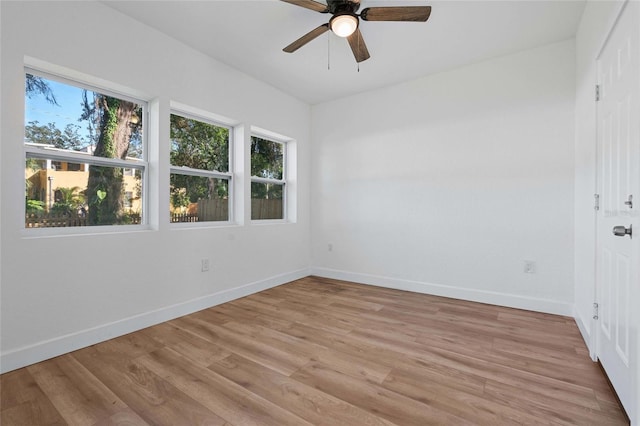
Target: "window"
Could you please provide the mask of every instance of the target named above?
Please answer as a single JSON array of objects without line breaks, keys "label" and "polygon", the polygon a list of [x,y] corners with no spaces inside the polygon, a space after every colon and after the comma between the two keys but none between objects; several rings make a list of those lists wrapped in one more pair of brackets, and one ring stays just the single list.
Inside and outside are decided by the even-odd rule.
[{"label": "window", "polygon": [[82,164],[74,163],[66,163],[67,171],[85,171],[83,170],[83,166]]},{"label": "window", "polygon": [[[137,100],[27,69],[25,93],[25,138],[26,228],[140,224],[144,215],[143,190],[147,169],[144,149],[143,122],[145,103]],[[127,175],[124,170],[133,170]],[[127,199],[127,192],[133,195]]]},{"label": "window", "polygon": [[285,203],[285,144],[258,136],[251,136],[251,220],[284,219]]},{"label": "window", "polygon": [[124,203],[123,205],[124,207],[129,209],[133,208],[133,204],[134,196],[132,191],[125,191]]},{"label": "window", "polygon": [[181,113],[175,113],[170,116],[171,163],[170,186],[170,212],[171,222],[216,222],[229,221],[230,185],[232,176],[230,168],[230,128],[223,125],[194,118]]}]

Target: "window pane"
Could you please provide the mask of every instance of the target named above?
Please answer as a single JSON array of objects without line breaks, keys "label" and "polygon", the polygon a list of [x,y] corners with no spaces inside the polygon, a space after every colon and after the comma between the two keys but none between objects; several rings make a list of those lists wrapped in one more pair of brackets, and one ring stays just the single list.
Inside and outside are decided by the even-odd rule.
[{"label": "window pane", "polygon": [[142,106],[137,103],[26,73],[25,94],[25,143],[32,146],[54,148],[75,152],[84,152],[93,156],[124,159],[129,158],[143,158],[142,129]]},{"label": "window pane", "polygon": [[284,153],[284,144],[253,136],[251,137],[251,175],[254,176],[279,180],[283,179]]},{"label": "window pane", "polygon": [[26,218],[25,227],[31,228],[140,224],[142,217],[142,172],[136,169],[130,176],[124,176],[124,168],[79,165],[78,169],[69,166],[76,163],[61,162],[61,168],[54,168],[51,160],[38,160],[27,158],[25,168],[25,202]]},{"label": "window pane", "polygon": [[25,166],[27,227],[56,227],[139,224],[143,215],[142,184],[144,168],[126,169],[113,166],[96,166],[92,159],[96,157],[125,160],[143,159],[143,139],[142,104],[27,73],[25,91],[25,144],[29,150],[55,150],[58,154],[85,157],[86,161],[79,159],[52,158],[43,160],[27,157]]},{"label": "window pane", "polygon": [[229,201],[228,197],[229,183],[227,179],[223,179],[177,174],[171,174],[170,178],[171,182],[171,222],[190,222],[229,221]]},{"label": "window pane", "polygon": [[251,207],[251,220],[272,219],[284,219],[283,208],[284,203],[283,194],[284,185],[267,183],[251,182],[251,189],[252,202]]},{"label": "window pane", "polygon": [[229,129],[227,128],[172,114],[170,118],[171,160],[171,166],[184,166],[201,170],[225,172],[229,172]]}]

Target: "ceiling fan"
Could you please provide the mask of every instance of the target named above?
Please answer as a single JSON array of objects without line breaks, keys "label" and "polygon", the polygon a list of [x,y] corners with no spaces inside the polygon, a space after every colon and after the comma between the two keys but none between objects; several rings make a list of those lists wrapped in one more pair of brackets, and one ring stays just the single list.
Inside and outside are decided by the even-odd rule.
[{"label": "ceiling fan", "polygon": [[359,19],[366,21],[387,21],[426,22],[431,12],[431,6],[372,7],[363,9],[360,14],[356,13],[360,6],[360,0],[326,0],[327,4],[320,3],[313,0],[280,0],[282,1],[322,13],[329,13],[333,15],[329,22],[321,25],[298,39],[283,49],[286,53],[292,53],[324,33],[330,30],[339,36],[347,39],[357,62],[359,63],[371,58],[359,28]]}]

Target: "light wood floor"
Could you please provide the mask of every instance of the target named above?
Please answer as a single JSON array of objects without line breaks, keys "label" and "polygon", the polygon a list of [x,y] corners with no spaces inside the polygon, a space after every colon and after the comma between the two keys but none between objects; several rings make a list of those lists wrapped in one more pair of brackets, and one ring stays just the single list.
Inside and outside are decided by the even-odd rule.
[{"label": "light wood floor", "polygon": [[1,404],[2,425],[238,425],[350,425],[565,424],[615,425],[628,423],[600,368],[591,361],[573,319],[569,318],[310,277],[2,375]]}]

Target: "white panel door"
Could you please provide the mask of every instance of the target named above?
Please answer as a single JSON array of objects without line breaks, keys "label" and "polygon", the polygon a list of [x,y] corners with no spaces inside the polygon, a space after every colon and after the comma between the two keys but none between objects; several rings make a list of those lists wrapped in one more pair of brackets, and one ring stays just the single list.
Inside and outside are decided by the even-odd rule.
[{"label": "white panel door", "polygon": [[598,60],[600,100],[597,104],[598,150],[598,192],[600,196],[600,208],[597,215],[597,301],[599,305],[599,320],[597,324],[597,355],[609,377],[634,424],[637,418],[638,402],[638,365],[637,320],[640,307],[639,291],[640,235],[639,213],[640,209],[640,71],[640,10],[638,1],[629,1],[625,6]]}]

